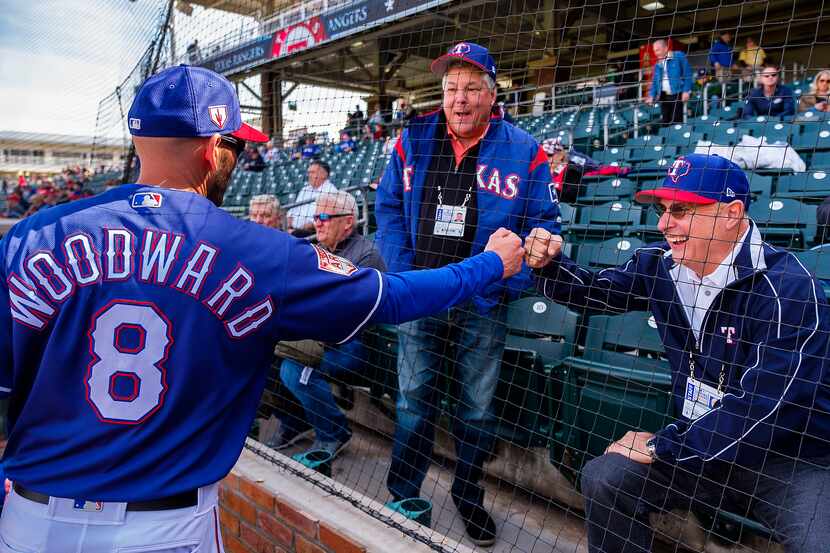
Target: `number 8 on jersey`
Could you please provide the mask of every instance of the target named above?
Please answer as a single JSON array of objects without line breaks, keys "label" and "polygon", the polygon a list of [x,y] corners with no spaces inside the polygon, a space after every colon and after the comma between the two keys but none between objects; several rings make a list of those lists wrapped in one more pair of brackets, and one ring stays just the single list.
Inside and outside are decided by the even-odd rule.
[{"label": "number 8 on jersey", "polygon": [[167,388],[166,370],[161,363],[167,359],[169,348],[172,343],[171,328],[169,321],[153,303],[126,300],[114,300],[93,316],[89,331],[90,349],[92,360],[87,371],[86,384],[87,399],[101,421],[118,424],[138,424],[145,420],[161,406]]}]

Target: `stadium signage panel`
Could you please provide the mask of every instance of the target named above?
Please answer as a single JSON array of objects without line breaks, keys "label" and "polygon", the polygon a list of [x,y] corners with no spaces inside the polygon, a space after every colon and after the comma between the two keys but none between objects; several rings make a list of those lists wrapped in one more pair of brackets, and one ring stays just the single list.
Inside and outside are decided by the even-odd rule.
[{"label": "stadium signage panel", "polygon": [[324,42],[328,40],[325,27],[319,17],[314,17],[310,19],[284,28],[275,33],[273,41],[273,57],[281,57],[308,49]]},{"label": "stadium signage panel", "polygon": [[450,0],[365,0],[352,4],[345,8],[321,15],[329,39],[335,39],[369,27],[374,26],[389,18],[393,18],[403,12],[415,13],[436,5],[446,3]]},{"label": "stadium signage panel", "polygon": [[203,61],[201,65],[218,73],[225,74],[237,71],[241,69],[259,64],[271,58],[272,54],[272,35],[265,35],[214,58]]}]

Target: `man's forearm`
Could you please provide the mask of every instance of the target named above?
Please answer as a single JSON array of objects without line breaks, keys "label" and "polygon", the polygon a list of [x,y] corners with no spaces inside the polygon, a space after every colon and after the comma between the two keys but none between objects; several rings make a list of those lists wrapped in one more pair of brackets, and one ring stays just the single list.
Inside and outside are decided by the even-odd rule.
[{"label": "man's forearm", "polygon": [[492,252],[485,252],[465,260],[437,269],[409,271],[397,273],[387,273],[382,276],[384,289],[380,305],[373,316],[371,322],[376,323],[397,324],[417,319],[448,309],[481,293],[490,285],[500,280],[504,270],[502,262],[498,255]]}]

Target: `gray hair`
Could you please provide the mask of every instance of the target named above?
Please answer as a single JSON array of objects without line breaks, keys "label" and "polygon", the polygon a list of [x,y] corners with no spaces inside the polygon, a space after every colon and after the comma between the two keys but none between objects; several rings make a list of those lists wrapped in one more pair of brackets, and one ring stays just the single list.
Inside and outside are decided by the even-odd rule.
[{"label": "gray hair", "polygon": [[[458,67],[471,67],[471,65],[465,62],[458,60],[449,63],[444,74],[442,78],[442,90],[446,89],[447,77],[447,73],[450,69]],[[496,87],[496,83],[489,73],[481,71],[482,76],[483,75],[485,84],[489,90],[493,91]]]},{"label": "gray hair", "polygon": [[668,48],[668,44],[667,40],[663,39],[658,39],[653,42],[653,46],[655,46],[659,44],[666,48]]},{"label": "gray hair", "polygon": [[324,193],[319,196],[316,203],[318,206],[327,203],[332,206],[336,206],[342,213],[350,213],[354,216],[356,224],[358,217],[358,210],[355,198],[349,193],[345,191],[339,190],[336,192]]},{"label": "gray hair", "polygon": [[279,199],[275,196],[271,194],[260,194],[252,197],[249,204],[249,209],[255,205],[265,205],[269,207],[274,213],[278,213],[280,209],[280,204]]}]

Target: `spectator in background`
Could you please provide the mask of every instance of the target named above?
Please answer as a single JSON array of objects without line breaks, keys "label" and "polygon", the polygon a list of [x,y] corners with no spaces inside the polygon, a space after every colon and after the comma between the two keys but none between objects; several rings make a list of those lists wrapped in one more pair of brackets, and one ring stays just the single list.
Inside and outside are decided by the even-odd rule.
[{"label": "spectator in background", "polygon": [[728,77],[733,64],[733,47],[732,43],[733,35],[731,31],[723,31],[720,35],[719,39],[714,42],[711,47],[708,59],[715,72],[716,77],[722,81]]},{"label": "spectator in background", "polygon": [[396,127],[393,132],[394,132],[393,136],[387,137],[383,147],[383,155],[389,156],[393,153],[395,146],[401,134],[401,127]]},{"label": "spectator in background", "polygon": [[399,123],[404,124],[417,115],[414,109],[411,105],[406,97],[401,97],[398,101],[398,108],[395,113],[395,121]]},{"label": "spectator in background", "polygon": [[548,157],[552,182],[555,186],[556,192],[560,202],[571,203],[576,201],[579,195],[579,190],[582,185],[582,178],[588,176],[626,176],[632,168],[624,166],[601,165],[586,155],[572,148],[567,149],[559,138],[550,138],[543,141],[542,148]]},{"label": "spectator in background", "polygon": [[249,204],[249,219],[253,222],[268,227],[284,230],[284,220],[279,200],[276,196],[269,194],[261,194],[252,197]]},{"label": "spectator in background", "polygon": [[388,134],[384,125],[380,123],[376,123],[371,126],[371,131],[372,141],[379,141],[387,139]]},{"label": "spectator in background", "polygon": [[356,144],[349,133],[345,131],[340,133],[340,141],[335,148],[338,153],[351,153],[355,148]]},{"label": "spectator in background", "polygon": [[311,159],[315,159],[321,155],[321,149],[319,145],[315,143],[315,138],[312,134],[305,137],[305,143],[302,149],[301,154],[301,158],[305,160]]},{"label": "spectator in background", "polygon": [[760,48],[753,37],[746,38],[746,45],[739,55],[739,63],[742,68],[742,76],[745,80],[753,82],[753,86],[757,85],[758,75],[764,65],[766,58],[766,54],[762,48]]},{"label": "spectator in background", "polygon": [[266,162],[267,163],[273,163],[278,161],[280,149],[275,146],[273,140],[269,140],[265,145],[261,154]]},{"label": "spectator in background", "polygon": [[[524,235],[537,225],[559,231],[557,198],[551,188],[546,156],[533,137],[491,113],[496,101],[496,66],[486,47],[465,41],[431,63],[431,71],[442,78],[443,109],[412,120],[403,131],[377,191],[376,216],[378,227],[376,238],[390,270],[437,268],[469,257],[481,251],[488,235],[502,226]],[[424,319],[399,326],[397,419],[391,465],[387,483],[395,508],[401,500],[418,496],[431,461],[438,404],[435,392],[444,356],[450,355],[455,362],[460,399],[453,421],[457,461],[451,495],[472,542],[484,546],[495,543],[496,525],[484,507],[484,490],[480,485],[485,460],[491,455],[496,424],[492,404],[506,338],[505,303],[528,285],[522,276],[505,286],[495,287],[461,308],[452,309],[434,318]]]},{"label": "spectator in background", "polygon": [[798,111],[802,112],[810,110],[814,110],[824,112],[830,112],[830,70],[822,70],[816,74],[808,92],[800,97]]},{"label": "spectator in background", "polygon": [[194,39],[194,41],[187,47],[186,51],[189,62],[192,65],[196,65],[200,62],[201,58],[201,52],[198,43],[198,39]]},{"label": "spectator in background", "polygon": [[301,189],[296,198],[295,203],[302,204],[292,208],[287,212],[289,232],[298,237],[305,237],[314,233],[314,222],[315,202],[322,193],[337,193],[337,188],[329,181],[330,167],[326,162],[319,160],[313,160],[309,166],[308,171],[308,184]]},{"label": "spectator in background", "polygon": [[379,105],[378,105],[376,110],[369,119],[367,123],[370,127],[374,128],[375,125],[379,125],[383,126],[386,122]]},{"label": "spectator in background", "polygon": [[683,115],[684,103],[688,101],[693,83],[693,73],[684,52],[669,50],[667,40],[659,39],[653,43],[653,49],[658,60],[654,68],[652,82],[646,102],[652,104],[658,100],[660,104],[663,124],[667,125],[683,121]]},{"label": "spectator in background", "polygon": [[748,119],[758,116],[777,117],[795,114],[795,104],[793,92],[788,86],[779,84],[779,67],[774,64],[765,64],[760,75],[760,85],[749,92],[746,101],[746,105],[743,112],[743,118]]},{"label": "spectator in background", "polygon": [[[280,369],[280,375],[282,382],[304,408],[304,420],[294,415],[280,417],[281,426],[268,445],[278,450],[289,446],[306,434],[309,425],[315,430],[316,438],[310,449],[328,451],[334,458],[346,447],[352,435],[346,418],[335,403],[327,378],[341,378],[351,373],[360,371],[367,359],[367,350],[360,336],[344,344],[326,347],[318,368],[306,367],[292,359],[283,359]],[[346,259],[358,267],[369,267],[385,273],[386,267],[372,241],[357,233],[358,210],[354,196],[344,191],[321,194],[317,199],[314,220],[318,246],[330,253]]]},{"label": "spectator in background", "polygon": [[239,164],[243,171],[258,172],[264,171],[266,167],[266,163],[257,148],[253,147],[247,147],[243,157]]},{"label": "spectator in background", "polygon": [[651,551],[654,537],[648,515],[701,504],[762,520],[788,553],[824,553],[830,540],[830,389],[827,385],[830,309],[818,282],[790,252],[765,244],[755,223],[746,214],[751,197],[747,177],[738,165],[716,155],[689,154],[674,161],[660,189],[638,192],[636,200],[654,205],[665,242],[638,249],[625,265],[596,272],[579,266],[561,252],[561,238],[544,235],[541,228],[526,240],[527,261],[535,270],[537,289],[553,300],[581,311],[651,311],[672,371],[674,421],[655,433],[629,431],[583,467],[581,480],[590,553],[642,553]]}]

